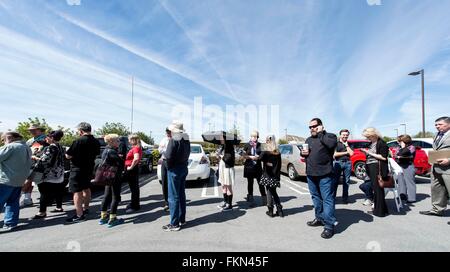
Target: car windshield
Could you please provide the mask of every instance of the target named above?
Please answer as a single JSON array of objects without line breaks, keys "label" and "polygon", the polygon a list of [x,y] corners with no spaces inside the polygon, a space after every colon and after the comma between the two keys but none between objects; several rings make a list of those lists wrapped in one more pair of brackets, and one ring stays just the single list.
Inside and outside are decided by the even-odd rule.
[{"label": "car windshield", "polygon": [[370,146],[370,142],[349,142],[349,144],[352,149],[369,148]]},{"label": "car windshield", "polygon": [[202,153],[202,151],[200,146],[191,146],[191,153],[193,154],[197,154]]}]

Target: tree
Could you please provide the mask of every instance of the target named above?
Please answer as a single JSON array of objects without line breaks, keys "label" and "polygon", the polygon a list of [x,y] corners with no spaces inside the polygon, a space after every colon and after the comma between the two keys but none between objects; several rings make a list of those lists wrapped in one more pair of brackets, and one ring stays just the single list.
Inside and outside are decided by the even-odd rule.
[{"label": "tree", "polygon": [[127,136],[131,133],[128,127],[119,122],[115,123],[114,122],[112,123],[106,122],[100,129],[96,130],[96,134],[100,136],[103,136],[109,134],[116,134],[120,136]]},{"label": "tree", "polygon": [[72,144],[78,137],[77,133],[75,131],[58,126],[58,129],[62,130],[64,133],[64,135],[60,142],[61,145],[64,146],[71,146]]},{"label": "tree", "polygon": [[19,122],[17,127],[15,131],[19,133],[27,140],[33,137],[29,131],[28,128],[32,125],[36,125],[41,127],[45,130],[44,133],[49,133],[52,129],[47,123],[45,119],[43,117],[41,121],[41,119],[37,117],[33,118],[28,118],[28,121],[20,122]]},{"label": "tree", "polygon": [[146,134],[143,132],[136,132],[136,133],[139,137],[141,140],[150,145],[154,145],[154,140],[151,136]]},{"label": "tree", "polygon": [[240,129],[235,125],[234,124],[233,128],[228,131],[230,133],[238,136],[238,138],[242,139],[242,134],[241,136]]},{"label": "tree", "polygon": [[278,142],[279,145],[286,144],[288,144],[288,141],[283,139],[279,139]]},{"label": "tree", "polygon": [[387,136],[384,136],[383,139],[385,142],[389,142],[395,140],[396,140],[396,138],[392,138]]},{"label": "tree", "polygon": [[425,132],[425,135],[422,134],[422,132],[420,132],[418,133],[414,135],[413,134],[413,138],[434,138],[435,134],[432,132]]}]

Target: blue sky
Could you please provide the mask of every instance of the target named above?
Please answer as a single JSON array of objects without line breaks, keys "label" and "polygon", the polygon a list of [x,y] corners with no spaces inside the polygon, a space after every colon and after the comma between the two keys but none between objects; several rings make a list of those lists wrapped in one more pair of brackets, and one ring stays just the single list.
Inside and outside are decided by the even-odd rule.
[{"label": "blue sky", "polygon": [[[425,68],[426,86],[426,130],[433,131],[434,118],[450,114],[450,1],[381,0],[381,5],[369,5],[366,0],[296,0],[288,1],[250,0],[242,1],[232,0],[160,1],[142,0],[81,0],[79,5],[68,5],[67,0],[0,0],[0,131],[15,128],[17,122],[36,116],[45,118],[52,125],[73,127],[81,121],[88,121],[96,128],[109,120],[130,125],[131,77],[135,77],[135,114],[134,129],[152,133],[158,141],[171,118],[171,111],[183,104],[193,107],[194,97],[201,97],[205,105],[216,105],[225,110],[226,105],[280,105],[276,135],[282,135],[286,127],[289,134],[308,136],[307,122],[314,117],[321,117],[328,131],[336,132],[348,127],[358,139],[364,127],[375,126],[385,135],[394,136],[396,127],[402,131],[401,123],[406,123],[408,133],[414,134],[421,130],[421,106],[420,77],[406,76],[410,72]],[[220,128],[219,121],[205,119],[201,122],[205,131],[212,122],[215,129]],[[244,134],[254,128],[238,122]]]}]

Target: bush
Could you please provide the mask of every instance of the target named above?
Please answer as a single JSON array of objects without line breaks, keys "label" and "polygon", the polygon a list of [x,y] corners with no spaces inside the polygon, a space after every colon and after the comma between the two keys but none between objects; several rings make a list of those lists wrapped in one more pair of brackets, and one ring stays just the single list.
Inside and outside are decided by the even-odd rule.
[{"label": "bush", "polygon": [[154,149],[152,152],[153,160],[153,165],[156,166],[158,165],[158,162],[161,156],[161,155],[158,149]]}]

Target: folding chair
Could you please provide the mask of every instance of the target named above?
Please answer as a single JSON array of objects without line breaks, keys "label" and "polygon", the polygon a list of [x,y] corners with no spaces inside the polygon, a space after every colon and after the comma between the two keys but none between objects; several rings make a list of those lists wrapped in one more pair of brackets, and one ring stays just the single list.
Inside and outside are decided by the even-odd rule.
[{"label": "folding chair", "polygon": [[385,188],[385,195],[386,197],[389,192],[392,192],[394,195],[394,199],[396,206],[398,212],[400,212],[400,209],[403,208],[402,200],[401,200],[398,188],[399,188],[398,181],[398,177],[399,175],[403,175],[403,171],[399,165],[391,158],[389,158],[388,161],[389,167],[389,171],[394,174],[393,175],[394,183],[394,188]]},{"label": "folding chair", "polygon": [[398,212],[400,212],[400,209],[404,207],[403,206],[398,190],[398,175],[396,174],[393,175],[394,181],[394,188],[385,188],[385,196],[387,196],[389,192],[392,192],[394,195],[394,199],[396,206]]}]

